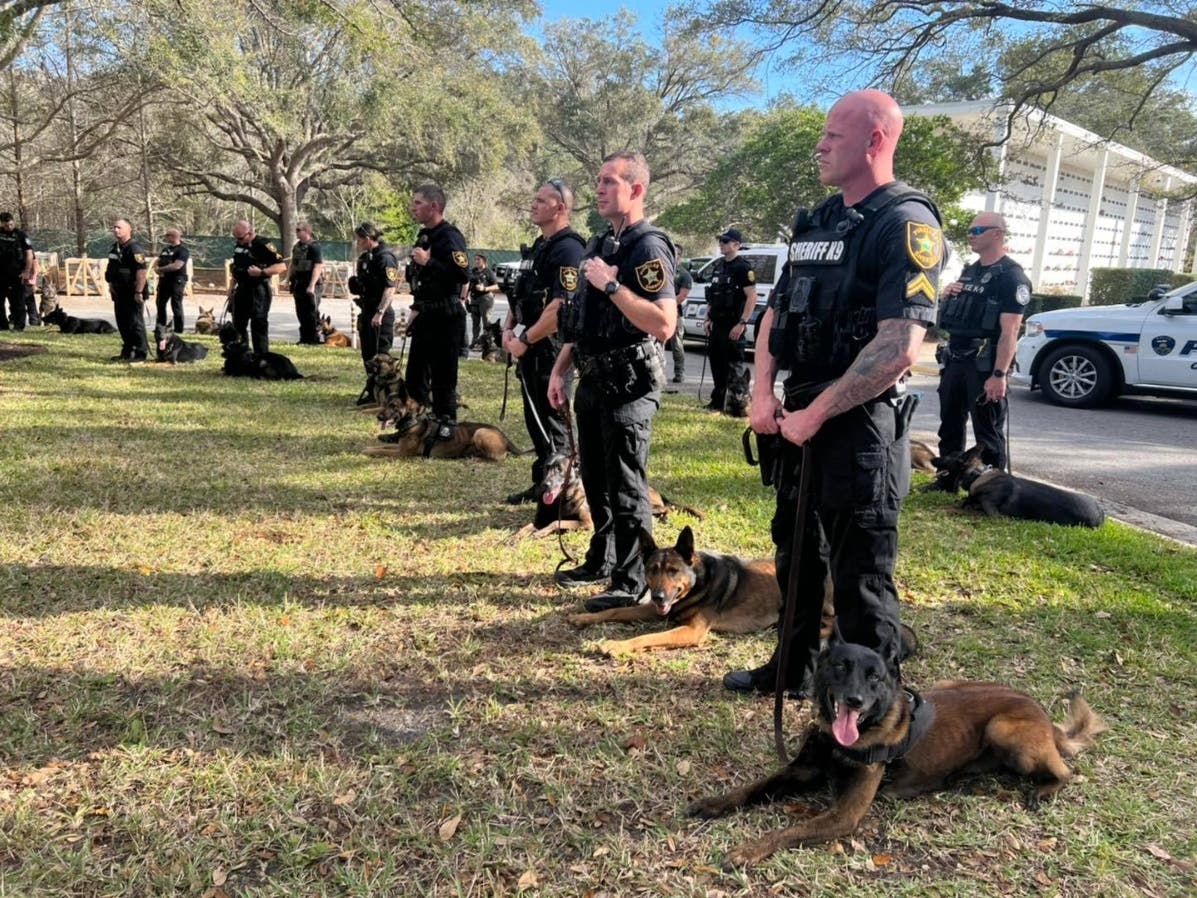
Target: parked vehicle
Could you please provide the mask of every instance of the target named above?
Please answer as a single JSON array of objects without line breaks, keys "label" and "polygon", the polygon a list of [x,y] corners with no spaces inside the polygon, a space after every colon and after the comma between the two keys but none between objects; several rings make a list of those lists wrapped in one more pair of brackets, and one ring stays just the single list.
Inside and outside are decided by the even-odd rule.
[{"label": "parked vehicle", "polygon": [[[781,274],[787,257],[788,247],[784,244],[768,244],[760,245],[744,244],[738,254],[752,265],[756,278],[757,302],[746,330],[746,337],[751,347],[755,341],[757,323],[764,310],[768,296]],[[693,274],[694,284],[683,309],[686,342],[705,344],[707,338],[703,328],[707,305],[705,293],[714,265],[721,257],[715,257]]]},{"label": "parked vehicle", "polygon": [[1156,293],[1146,302],[1113,306],[1085,306],[1039,313],[1026,319],[1024,336],[1019,342],[1012,382],[1042,389],[1045,397],[1055,404],[1071,407],[1093,407],[1123,393],[1197,397],[1197,281],[1165,293]]}]

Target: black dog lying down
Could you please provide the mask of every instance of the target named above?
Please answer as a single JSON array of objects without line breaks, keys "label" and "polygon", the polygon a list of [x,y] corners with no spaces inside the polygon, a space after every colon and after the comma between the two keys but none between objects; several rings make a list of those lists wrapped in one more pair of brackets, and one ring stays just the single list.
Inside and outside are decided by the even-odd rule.
[{"label": "black dog lying down", "polygon": [[201,343],[184,341],[177,335],[169,325],[156,325],[155,330],[157,360],[161,362],[180,363],[194,362],[206,358],[209,349]]},{"label": "black dog lying down", "polygon": [[981,460],[982,448],[975,446],[964,452],[934,459],[933,463],[938,470],[936,477],[936,487],[953,492],[964,488],[968,494],[963,503],[964,507],[978,507],[990,516],[1004,516],[1070,526],[1100,527],[1104,520],[1104,512],[1096,500],[1091,497],[1054,486],[1010,475],[984,464]]},{"label": "black dog lying down", "polygon": [[289,358],[279,353],[271,352],[256,354],[243,342],[231,322],[227,322],[220,328],[220,337],[222,344],[222,354],[224,358],[223,373],[228,376],[276,380],[290,380],[303,378]]},{"label": "black dog lying down", "polygon": [[59,326],[61,333],[70,334],[110,334],[115,332],[116,328],[110,323],[101,319],[92,319],[78,318],[67,314],[61,306],[55,305],[49,312],[42,311],[42,319],[44,324],[55,324]]}]

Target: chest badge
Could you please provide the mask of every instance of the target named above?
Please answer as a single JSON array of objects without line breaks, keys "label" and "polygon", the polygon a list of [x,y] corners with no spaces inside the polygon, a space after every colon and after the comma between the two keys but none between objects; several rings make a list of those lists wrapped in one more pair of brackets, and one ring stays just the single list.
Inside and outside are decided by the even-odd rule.
[{"label": "chest badge", "polygon": [[939,264],[943,256],[943,243],[941,231],[934,226],[918,222],[907,222],[906,229],[908,255],[914,264],[924,270],[931,269]]},{"label": "chest badge", "polygon": [[634,270],[639,286],[648,293],[658,293],[664,284],[665,277],[663,264],[660,259],[653,258],[643,263]]},{"label": "chest badge", "polygon": [[578,285],[578,268],[563,266],[559,270],[559,278],[561,286],[566,292],[571,293],[576,292]]}]

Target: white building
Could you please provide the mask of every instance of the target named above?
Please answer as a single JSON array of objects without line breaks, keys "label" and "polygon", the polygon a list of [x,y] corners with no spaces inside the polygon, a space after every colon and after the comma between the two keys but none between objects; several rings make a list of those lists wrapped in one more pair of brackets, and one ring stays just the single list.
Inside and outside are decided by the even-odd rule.
[{"label": "white building", "polygon": [[[1058,118],[1032,110],[1018,117],[1011,137],[997,150],[1001,187],[986,193],[968,193],[961,202],[969,210],[999,212],[1007,219],[1009,254],[1027,268],[1036,292],[1080,294],[1087,300],[1091,269],[1101,267],[1158,268],[1181,272],[1193,222],[1193,201],[1168,199],[1170,192],[1194,190],[1197,178]],[[962,128],[999,137],[1004,134],[1009,107],[978,101],[907,107],[907,114],[946,115]]]}]

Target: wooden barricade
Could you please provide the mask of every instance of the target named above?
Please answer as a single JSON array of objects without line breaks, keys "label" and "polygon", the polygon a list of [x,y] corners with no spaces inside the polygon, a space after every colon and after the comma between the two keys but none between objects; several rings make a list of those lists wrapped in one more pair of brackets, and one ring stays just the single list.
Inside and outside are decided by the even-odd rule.
[{"label": "wooden barricade", "polygon": [[67,297],[77,297],[98,296],[104,299],[109,299],[108,285],[104,278],[104,271],[108,258],[92,258],[84,256],[65,259],[65,293]]}]

